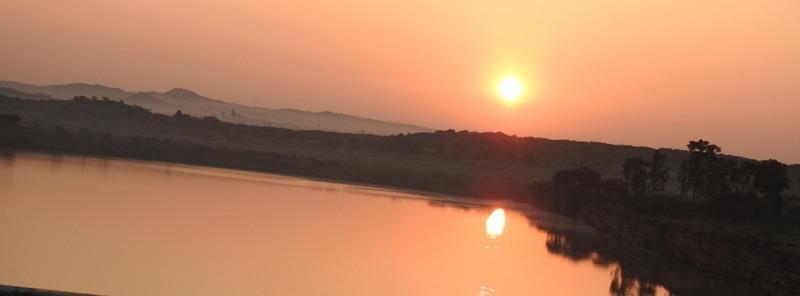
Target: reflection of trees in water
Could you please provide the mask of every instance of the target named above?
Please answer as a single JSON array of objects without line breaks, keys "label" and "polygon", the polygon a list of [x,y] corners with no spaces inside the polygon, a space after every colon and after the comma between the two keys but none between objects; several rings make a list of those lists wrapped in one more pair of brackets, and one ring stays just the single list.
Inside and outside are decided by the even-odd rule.
[{"label": "reflection of trees in water", "polygon": [[[596,251],[597,247],[587,240],[578,240],[570,241],[568,234],[558,233],[547,233],[546,246],[549,253],[563,256],[573,261],[592,260],[593,264],[600,266],[608,266],[614,263],[614,260],[607,258]],[[609,290],[611,296],[655,296],[656,289],[659,285],[655,283],[633,277],[625,276],[619,266],[615,266],[612,274],[612,278]]]},{"label": "reflection of trees in water", "polygon": [[13,183],[13,166],[15,161],[16,153],[12,150],[0,149],[0,185],[4,188],[9,188]]},{"label": "reflection of trees in water", "polygon": [[591,260],[594,265],[606,267],[614,263],[614,260],[608,258],[597,252],[597,247],[592,245],[594,242],[587,240],[570,240],[568,235],[562,233],[548,232],[546,240],[546,246],[549,253],[563,256],[573,261]]},{"label": "reflection of trees in water", "polygon": [[[642,281],[635,278],[625,277],[622,275],[622,271],[620,267],[616,267],[612,273],[613,276],[610,287],[610,294],[614,296],[655,296],[657,284],[645,281]],[[669,295],[675,295],[670,293]]]},{"label": "reflection of trees in water", "polygon": [[[559,255],[574,261],[592,260],[593,264],[606,267],[611,265],[618,261],[608,257],[608,254],[614,254],[621,250],[625,249],[625,246],[615,242],[602,242],[602,240],[608,240],[611,238],[604,236],[594,236],[578,231],[562,230],[557,231],[555,230],[547,230],[546,243],[546,247],[549,253]],[[623,273],[621,265],[617,265],[612,272],[612,278],[609,290],[611,296],[655,296],[656,290],[659,284]]]},{"label": "reflection of trees in water", "polygon": [[594,251],[590,250],[586,250],[573,246],[564,234],[552,233],[547,233],[546,244],[547,249],[549,253],[561,255],[573,261],[579,261],[590,258],[594,255]]},{"label": "reflection of trees in water", "polygon": [[0,149],[0,162],[4,162],[8,164],[9,164],[14,161],[15,157],[16,157],[16,153],[14,150]]},{"label": "reflection of trees in water", "polygon": [[430,206],[445,208],[452,208],[462,210],[465,212],[469,212],[471,210],[476,207],[476,205],[467,203],[460,203],[449,201],[433,200],[429,200],[428,203],[429,207]]},{"label": "reflection of trees in water", "polygon": [[598,232],[564,222],[559,223],[558,219],[547,216],[529,216],[531,225],[546,232],[546,248],[549,253],[561,256],[573,261],[591,260],[593,264],[605,267],[613,266],[609,288],[609,294],[615,296],[655,296],[659,286],[663,286],[670,295],[690,296],[695,295],[764,295],[763,291],[752,284],[733,280],[720,275],[698,270],[687,265],[653,255],[635,247]]}]

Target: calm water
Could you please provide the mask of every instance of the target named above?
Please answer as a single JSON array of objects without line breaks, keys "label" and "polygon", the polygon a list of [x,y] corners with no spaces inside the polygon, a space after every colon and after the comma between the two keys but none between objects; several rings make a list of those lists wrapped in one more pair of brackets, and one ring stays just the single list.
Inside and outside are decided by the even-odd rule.
[{"label": "calm water", "polygon": [[576,222],[537,211],[505,208],[505,226],[500,236],[487,235],[486,222],[494,207],[447,203],[440,198],[367,187],[340,184],[266,174],[168,164],[44,154],[5,153],[0,159],[0,284],[113,295],[612,295],[736,295],[749,287],[661,261],[639,253]]}]

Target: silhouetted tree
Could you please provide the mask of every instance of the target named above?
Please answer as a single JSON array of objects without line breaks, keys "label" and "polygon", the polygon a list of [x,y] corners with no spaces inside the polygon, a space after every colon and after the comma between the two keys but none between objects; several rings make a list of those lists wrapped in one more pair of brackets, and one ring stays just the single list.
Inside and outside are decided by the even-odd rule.
[{"label": "silhouetted tree", "polygon": [[753,187],[755,178],[755,174],[757,163],[750,161],[741,161],[736,167],[731,170],[729,175],[731,190],[735,192],[739,192],[747,194],[755,194],[755,188]]},{"label": "silhouetted tree", "polygon": [[753,187],[757,193],[767,196],[779,196],[783,190],[790,189],[789,180],[787,176],[787,165],[771,158],[770,160],[762,161],[755,167],[755,171],[753,183]]},{"label": "silhouetted tree", "polygon": [[665,185],[669,178],[669,168],[666,164],[666,156],[659,150],[654,150],[652,161],[647,161],[639,157],[628,158],[623,163],[623,174],[626,187],[630,189],[634,196],[640,197],[647,195],[648,192],[661,192],[665,190]]},{"label": "silhouetted tree", "polygon": [[661,192],[665,191],[665,185],[669,178],[669,167],[667,167],[666,160],[667,160],[666,155],[661,153],[660,148],[654,151],[652,160],[650,163],[650,171],[648,177],[649,184],[649,188],[651,192]]},{"label": "silhouetted tree", "polygon": [[649,163],[640,157],[635,157],[626,159],[623,164],[623,174],[627,185],[635,196],[640,197],[645,195],[647,190],[648,172]]},{"label": "silhouetted tree", "polygon": [[753,184],[753,188],[758,194],[763,194],[763,198],[760,200],[762,212],[767,219],[773,221],[778,217],[784,206],[785,202],[780,195],[783,191],[790,188],[789,184],[789,180],[787,176],[787,165],[773,159],[759,162],[755,167]]},{"label": "silhouetted tree", "polygon": [[173,118],[178,119],[191,118],[191,116],[183,113],[179,109],[173,116]]},{"label": "silhouetted tree", "polygon": [[737,161],[729,159],[718,158],[711,172],[710,181],[709,197],[714,197],[719,194],[726,193],[734,191],[736,175],[740,166]]},{"label": "silhouetted tree", "polygon": [[683,195],[691,193],[693,202],[698,195],[707,198],[712,195],[716,184],[715,176],[718,170],[717,165],[717,153],[721,153],[721,147],[700,139],[699,141],[690,141],[687,146],[689,149],[689,157],[682,161],[678,177],[681,191]]}]

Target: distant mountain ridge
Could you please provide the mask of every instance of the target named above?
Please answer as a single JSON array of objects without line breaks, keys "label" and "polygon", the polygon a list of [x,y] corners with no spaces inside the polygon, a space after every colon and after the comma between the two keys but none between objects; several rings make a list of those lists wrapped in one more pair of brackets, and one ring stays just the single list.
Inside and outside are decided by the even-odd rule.
[{"label": "distant mountain ridge", "polygon": [[4,95],[10,97],[24,97],[33,99],[38,100],[47,100],[54,98],[50,96],[42,93],[37,93],[33,94],[22,92],[10,87],[0,87],[0,95]]},{"label": "distant mountain ridge", "polygon": [[0,94],[12,97],[28,98],[37,100],[56,99],[66,100],[78,96],[119,101],[149,109],[153,112],[171,115],[178,111],[196,116],[212,116],[224,121],[253,125],[277,127],[299,130],[318,130],[351,133],[365,133],[385,135],[425,132],[432,132],[434,129],[407,124],[382,121],[326,111],[320,112],[313,112],[291,109],[273,109],[235,104],[226,102],[203,96],[187,89],[175,88],[163,93],[153,91],[141,92],[131,92],[116,88],[96,84],[74,83],[63,85],[40,86],[10,81],[0,81]]}]

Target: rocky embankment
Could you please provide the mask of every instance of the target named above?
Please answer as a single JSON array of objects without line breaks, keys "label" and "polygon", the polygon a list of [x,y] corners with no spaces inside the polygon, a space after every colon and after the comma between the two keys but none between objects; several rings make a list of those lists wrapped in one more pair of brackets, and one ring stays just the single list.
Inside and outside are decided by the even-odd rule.
[{"label": "rocky embankment", "polygon": [[768,295],[789,296],[800,295],[800,242],[783,242],[770,238],[716,231],[681,222],[662,220],[631,213],[619,207],[609,205],[599,206],[584,204],[578,208],[577,216],[599,230],[609,233],[621,239],[631,242],[647,251],[684,260],[698,267],[756,283],[760,285]]}]

